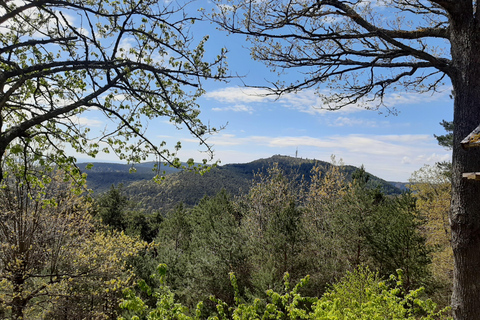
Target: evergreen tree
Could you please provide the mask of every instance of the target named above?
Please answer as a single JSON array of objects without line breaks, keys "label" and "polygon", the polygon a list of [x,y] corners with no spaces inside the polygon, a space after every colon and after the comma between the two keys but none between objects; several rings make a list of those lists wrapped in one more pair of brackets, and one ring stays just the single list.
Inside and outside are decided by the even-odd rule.
[{"label": "evergreen tree", "polygon": [[125,231],[126,227],[127,227],[126,214],[128,203],[127,197],[123,194],[123,185],[119,184],[116,188],[113,184],[108,191],[98,197],[96,203],[96,210],[95,215],[100,218],[102,223],[107,226],[113,230],[121,231]]},{"label": "evergreen tree", "polygon": [[300,201],[303,197],[302,185],[298,185],[295,180],[286,178],[283,171],[275,165],[267,169],[267,172],[258,174],[255,181],[248,194],[241,201],[241,205],[243,217],[242,222],[242,230],[247,240],[246,246],[252,268],[251,273],[255,294],[263,294],[268,289],[280,289],[283,285],[283,274],[288,271],[296,279],[306,275],[306,269],[308,265],[305,260],[306,256],[301,254],[305,247],[305,232],[302,222],[302,211],[298,206]]},{"label": "evergreen tree", "polygon": [[240,217],[234,206],[230,197],[225,190],[221,190],[216,196],[203,198],[198,205],[192,209],[188,219],[192,230],[189,251],[190,264],[187,270],[188,282],[188,287],[195,292],[196,296],[206,300],[212,294],[231,304],[234,300],[234,295],[229,278],[229,273],[233,272],[239,276],[239,283],[242,293],[249,280],[249,264],[246,257],[244,236],[240,232]]},{"label": "evergreen tree", "polygon": [[240,232],[240,218],[227,192],[223,190],[215,196],[203,198],[198,205],[190,209],[185,209],[180,205],[166,216],[165,221],[161,224],[157,241],[161,244],[158,250],[158,259],[169,266],[169,284],[182,301],[188,304],[192,304],[202,300],[206,300],[211,295],[216,295],[226,301],[233,301],[234,297],[228,277],[229,272],[234,272],[239,275],[242,291],[249,279],[249,267],[245,254],[245,242]]},{"label": "evergreen tree", "polygon": [[395,273],[397,269],[403,269],[404,280],[403,284],[407,290],[421,286],[428,280],[431,260],[431,247],[427,245],[427,240],[424,234],[420,230],[425,227],[425,220],[420,213],[416,205],[416,200],[411,193],[406,193],[393,199],[385,199],[380,207],[379,205],[367,219],[364,226],[365,242],[368,254],[372,260],[372,267],[376,268],[382,276],[387,276]]}]

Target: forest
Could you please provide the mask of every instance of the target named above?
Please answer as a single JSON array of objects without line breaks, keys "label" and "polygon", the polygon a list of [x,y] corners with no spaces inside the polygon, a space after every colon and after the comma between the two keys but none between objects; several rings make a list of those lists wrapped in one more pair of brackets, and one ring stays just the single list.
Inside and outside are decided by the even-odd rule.
[{"label": "forest", "polygon": [[[477,180],[480,167],[480,58],[480,0],[288,0],[272,1],[244,0],[210,0],[200,9],[198,1],[118,0],[3,0],[0,4],[0,315],[4,319],[436,319],[474,320],[480,313],[480,253],[480,184]],[[397,113],[389,98],[449,90],[454,120],[448,122],[452,163],[424,167],[413,173],[408,190],[397,195],[383,188],[362,167],[346,175],[339,161],[327,166],[317,162],[290,173],[277,163],[256,171],[238,194],[226,189],[209,193],[194,191],[202,199],[190,202],[178,200],[182,185],[164,168],[173,167],[184,176],[229,173],[220,169],[215,173],[214,146],[209,138],[226,128],[222,123],[215,126],[201,116],[201,99],[217,80],[224,83],[237,77],[238,70],[228,70],[226,47],[210,46],[209,35],[200,33],[199,23],[211,24],[215,29],[247,43],[251,59],[266,66],[276,76],[254,87],[273,99],[310,90],[325,112],[354,107]],[[95,196],[88,192],[88,176],[77,164],[77,155],[93,158],[105,154],[132,165],[152,160],[155,164],[153,182],[162,183],[171,205],[147,204],[148,193],[139,202],[118,184]],[[179,159],[183,141],[196,141],[204,159]],[[163,131],[152,135],[149,126]],[[181,128],[187,137],[174,134]]]},{"label": "forest", "polygon": [[[79,163],[78,166],[82,172],[88,175],[87,187],[92,190],[94,194],[103,193],[109,190],[112,185],[118,186],[122,184],[123,191],[130,201],[134,203],[137,210],[141,210],[145,212],[168,211],[180,203],[190,206],[197,204],[199,200],[205,196],[215,196],[221,189],[225,189],[232,197],[248,192],[255,174],[265,173],[268,168],[275,164],[280,168],[289,179],[297,180],[302,178],[309,181],[311,169],[315,166],[323,173],[329,170],[331,163],[324,161],[291,157],[278,155],[267,158],[258,159],[247,163],[235,163],[215,166],[209,170],[208,174],[201,175],[187,170],[180,170],[173,168],[164,177],[164,183],[157,183],[152,180],[155,176],[154,163],[150,162],[135,165],[135,174],[130,172],[131,166],[126,164],[104,163],[94,163],[92,169],[87,169],[89,165],[85,163]],[[389,182],[370,174],[368,186],[378,186],[387,194],[400,194],[405,188],[405,183]],[[344,165],[341,170],[345,175],[350,181],[357,167]]]},{"label": "forest", "polygon": [[254,173],[245,192],[232,195],[223,189],[211,196],[205,196],[193,205],[178,203],[173,208],[140,209],[128,194],[128,186],[112,185],[107,191],[91,194],[72,186],[63,172],[55,170],[30,183],[21,183],[22,171],[12,173],[1,193],[4,216],[0,224],[2,251],[1,316],[7,319],[245,319],[367,319],[439,319],[449,317],[453,261],[447,217],[449,206],[450,182],[445,168],[427,166],[413,174],[407,191],[388,195],[381,184],[362,168],[348,170],[332,157],[332,163],[314,162],[308,172],[301,170],[303,161],[278,156],[271,159],[280,160]]}]

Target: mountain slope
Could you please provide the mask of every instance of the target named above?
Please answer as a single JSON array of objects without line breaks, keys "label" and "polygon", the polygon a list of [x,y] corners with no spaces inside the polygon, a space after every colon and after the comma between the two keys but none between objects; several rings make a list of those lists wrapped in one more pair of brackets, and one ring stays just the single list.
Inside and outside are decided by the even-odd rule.
[{"label": "mountain slope", "polygon": [[[277,155],[264,159],[259,159],[249,163],[237,164],[229,164],[213,168],[207,174],[201,175],[169,168],[165,181],[159,184],[151,180],[155,173],[151,170],[153,163],[136,166],[137,172],[133,173],[127,173],[130,166],[117,164],[95,164],[93,169],[89,171],[87,180],[89,188],[93,189],[96,194],[106,191],[112,185],[120,183],[124,184],[124,190],[131,202],[135,204],[139,209],[148,212],[160,211],[165,212],[173,208],[176,204],[181,203],[188,206],[194,206],[204,195],[213,196],[223,188],[232,195],[238,195],[248,192],[254,177],[254,173],[264,172],[275,163],[283,170],[286,176],[292,179],[299,179],[303,177],[307,182],[310,178],[310,172],[314,165],[320,166],[323,172],[327,171],[331,164],[323,161],[303,159]],[[369,183],[373,186],[379,186],[388,194],[399,194],[401,190],[387,182],[372,175]],[[357,168],[352,166],[343,166],[348,179]]]},{"label": "mountain slope", "polygon": [[[87,184],[89,188],[93,190],[96,194],[105,192],[113,185],[123,184],[125,186],[133,182],[145,180],[152,180],[156,173],[154,170],[154,162],[149,162],[138,164],[132,167],[132,165],[115,163],[105,163],[100,162],[94,163],[92,169],[86,169],[88,163],[78,163],[77,165],[81,171],[87,173]],[[179,170],[175,168],[162,166],[159,171],[164,171],[167,175],[172,173],[179,172]],[[130,171],[134,168],[135,173]]]}]

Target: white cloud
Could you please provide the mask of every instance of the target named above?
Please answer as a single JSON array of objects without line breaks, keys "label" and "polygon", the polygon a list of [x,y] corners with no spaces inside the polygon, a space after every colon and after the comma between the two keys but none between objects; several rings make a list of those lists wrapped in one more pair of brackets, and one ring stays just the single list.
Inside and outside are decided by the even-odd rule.
[{"label": "white cloud", "polygon": [[97,119],[84,117],[72,116],[70,119],[72,122],[81,126],[94,127],[102,127],[105,123],[102,121]]},{"label": "white cloud", "polygon": [[388,1],[390,0],[361,0],[356,3],[355,2],[355,6],[361,7],[372,6],[372,5],[374,6],[383,7],[388,5]]},{"label": "white cloud", "polygon": [[402,162],[400,163],[405,164],[409,164],[413,161],[408,157],[406,156],[402,158]]},{"label": "white cloud", "polygon": [[[409,154],[411,149],[422,148],[422,146],[432,141],[431,137],[427,135],[359,135],[353,134],[345,136],[331,136],[323,138],[318,138],[307,136],[282,136],[276,137],[260,136],[237,137],[232,134],[223,134],[210,137],[209,142],[215,145],[257,145],[275,148],[302,147],[329,148],[345,149],[351,152],[358,152],[363,154],[378,155],[390,155],[399,157],[406,154]],[[185,139],[185,141],[196,142],[192,139]]]},{"label": "white cloud", "polygon": [[134,58],[134,54],[133,56],[129,51],[135,47],[135,39],[131,37],[126,37],[128,38],[122,38],[119,44],[119,49],[123,50],[125,55],[128,57],[133,58]]},{"label": "white cloud", "polygon": [[450,155],[446,154],[441,154],[433,153],[431,154],[421,154],[417,156],[416,161],[423,161],[426,163],[438,162],[447,161],[451,160],[451,159]]},{"label": "white cloud", "polygon": [[[243,105],[247,104],[270,103],[275,102],[284,107],[310,114],[324,113],[332,111],[325,108],[322,103],[322,98],[317,95],[314,90],[306,90],[296,93],[285,94],[280,97],[274,96],[266,89],[234,87],[227,87],[218,90],[207,92],[204,96],[205,98],[215,100],[222,103],[227,103]],[[364,109],[354,106],[347,106],[336,112],[349,113],[363,110]]]},{"label": "white cloud", "polygon": [[77,31],[81,34],[85,36],[89,36],[90,34],[88,30],[82,27],[78,28],[77,27]]},{"label": "white cloud", "polygon": [[232,87],[227,87],[214,91],[208,92],[203,96],[208,99],[212,99],[220,102],[227,103],[251,103],[258,102],[271,101],[275,99],[272,97],[267,97],[268,91],[263,89],[250,88]]},{"label": "white cloud", "polygon": [[413,92],[393,93],[386,96],[384,100],[385,105],[394,107],[401,105],[408,105],[426,103],[434,101],[445,101],[451,93],[452,87],[450,86],[445,86],[441,88],[434,94],[431,92],[421,93]]},{"label": "white cloud", "polygon": [[240,104],[236,105],[221,108],[219,107],[212,108],[212,111],[227,111],[242,112],[246,112],[250,114],[252,114],[254,109],[251,107],[246,105]]},{"label": "white cloud", "polygon": [[368,127],[372,128],[373,127],[378,127],[378,125],[375,121],[362,119],[353,118],[345,117],[338,117],[332,122],[328,124],[328,126],[335,127],[361,127],[363,128]]},{"label": "white cloud", "polygon": [[224,14],[230,13],[235,11],[234,7],[230,5],[224,4],[218,4],[217,7],[220,12]]},{"label": "white cloud", "polygon": [[335,112],[345,114],[363,111],[365,111],[365,108],[355,105],[349,105],[339,108],[334,104],[328,105],[324,103],[325,97],[332,94],[326,91],[321,91],[319,92],[313,89],[306,89],[308,90],[303,90],[297,93],[292,93],[286,94],[279,98],[278,100],[281,105],[287,108],[295,109],[301,112],[307,113],[311,115],[329,113],[335,110]]},{"label": "white cloud", "polygon": [[432,135],[422,134],[404,134],[400,135],[388,135],[374,136],[382,140],[392,142],[394,142],[409,143],[409,144],[421,142],[428,142],[433,140],[431,136]]},{"label": "white cloud", "polygon": [[[123,55],[128,59],[135,61],[139,60],[139,56],[129,51],[133,49],[138,52],[140,48],[137,39],[130,37],[126,37],[121,40],[119,45],[119,49],[123,50]],[[152,52],[146,53],[144,52],[149,59],[153,59],[151,61],[160,65],[166,65],[168,61],[172,56],[172,52],[168,50],[162,51],[157,50]]]},{"label": "white cloud", "polygon": [[[283,107],[295,110],[312,115],[319,114],[324,114],[336,108],[336,104],[325,105],[323,96],[331,95],[331,92],[309,89],[294,93],[285,94],[279,97],[268,95],[269,91],[265,89],[233,87],[226,87],[221,89],[208,92],[204,95],[205,98],[215,100],[219,102],[233,104],[247,108],[253,108],[251,104],[268,103],[276,102]],[[440,92],[433,95],[429,92],[425,93],[406,92],[404,93],[393,93],[387,94],[384,98],[384,103],[387,107],[392,108],[401,106],[425,103],[436,101],[444,101],[451,92],[451,87],[446,86],[441,88]],[[336,113],[347,114],[364,111],[368,109],[376,109],[378,102],[373,102],[364,100],[355,105],[349,105],[342,107],[335,111]],[[347,118],[339,119],[338,126],[356,125],[352,122],[348,125]],[[370,126],[375,125],[371,123],[364,123]],[[218,108],[217,111],[224,108]]]},{"label": "white cloud", "polygon": [[[76,16],[73,15],[65,12],[60,13],[70,25],[71,26],[77,30],[80,34],[87,36],[90,34],[89,31],[81,26],[77,26],[75,25],[77,21]],[[52,18],[48,26],[49,29],[56,29],[58,28]],[[62,24],[66,23],[62,20],[61,21],[61,25]]]},{"label": "white cloud", "polygon": [[[16,30],[20,29],[11,23],[13,22],[9,18],[0,25],[0,33],[7,33],[11,31],[9,30]],[[26,5],[25,1],[19,0],[14,0],[12,1],[7,4],[12,5],[13,5],[18,8],[19,7]],[[27,9],[29,10],[24,10],[24,14],[28,15],[33,13],[37,10],[33,9]],[[0,7],[0,15],[4,16],[6,14],[6,10],[2,7]]]}]

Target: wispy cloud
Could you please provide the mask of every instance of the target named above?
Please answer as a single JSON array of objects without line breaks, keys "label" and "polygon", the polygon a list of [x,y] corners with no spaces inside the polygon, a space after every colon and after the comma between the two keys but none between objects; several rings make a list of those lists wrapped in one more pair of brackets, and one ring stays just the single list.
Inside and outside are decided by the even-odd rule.
[{"label": "wispy cloud", "polygon": [[81,117],[73,116],[74,117],[71,117],[72,122],[73,122],[81,126],[96,127],[100,127],[104,126],[105,122],[97,119],[85,117]]},{"label": "wispy cloud", "polygon": [[[282,148],[302,146],[321,148],[336,148],[345,149],[350,151],[373,155],[384,154],[399,156],[409,153],[408,149],[417,148],[421,148],[424,144],[432,143],[432,137],[428,135],[368,135],[352,134],[345,136],[331,136],[323,138],[318,138],[307,136],[279,136],[275,137],[265,136],[256,136],[238,137],[232,134],[222,134],[210,137],[209,142],[215,145],[259,145],[274,148]],[[196,142],[192,139],[185,139],[185,141]]]},{"label": "wispy cloud", "polygon": [[267,90],[252,88],[230,87],[226,87],[220,89],[208,92],[203,96],[208,99],[212,99],[220,102],[227,103],[251,103],[258,102],[271,101],[275,99],[267,96],[268,92]]},{"label": "wispy cloud", "polygon": [[386,96],[385,101],[385,105],[394,107],[402,105],[407,105],[418,104],[436,101],[443,101],[449,98],[452,88],[451,86],[445,86],[441,88],[440,87],[439,92],[434,93],[430,92],[422,93],[411,92],[397,93],[392,93]]},{"label": "wispy cloud", "polygon": [[236,105],[224,107],[216,107],[212,108],[212,111],[225,111],[242,112],[246,112],[250,114],[252,114],[254,109],[250,106],[242,104],[238,104]]},{"label": "wispy cloud", "polygon": [[380,125],[375,121],[362,119],[347,117],[338,117],[332,121],[328,124],[328,126],[335,127],[359,127],[364,128],[368,127],[373,128],[373,127],[377,127]]},{"label": "wispy cloud", "polygon": [[[283,95],[279,97],[268,95],[269,91],[264,89],[233,87],[226,87],[220,89],[208,92],[203,97],[214,100],[219,102],[248,107],[252,107],[261,103],[277,103],[283,107],[295,110],[312,115],[329,113],[332,109],[336,109],[336,105],[325,105],[323,96],[328,96],[332,92],[322,91],[318,91],[311,89],[301,91],[297,93],[291,93]],[[384,98],[384,103],[387,107],[392,108],[408,105],[438,101],[445,101],[448,97],[451,91],[451,87],[445,86],[438,92],[432,95],[431,93],[417,93],[411,92],[387,94]],[[364,101],[358,102],[358,105],[347,105],[334,112],[343,114],[347,114],[364,111],[368,109],[376,109],[378,102]],[[342,124],[347,126],[347,123]]]}]

